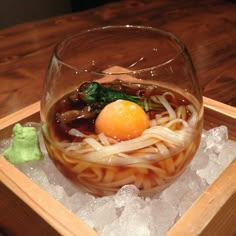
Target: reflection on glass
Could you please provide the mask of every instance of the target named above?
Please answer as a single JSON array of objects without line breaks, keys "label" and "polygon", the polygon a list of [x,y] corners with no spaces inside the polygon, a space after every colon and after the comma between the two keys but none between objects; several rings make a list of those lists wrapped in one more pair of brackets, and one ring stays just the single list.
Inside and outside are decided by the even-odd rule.
[{"label": "reflection on glass", "polygon": [[41,104],[42,128],[47,149],[51,158],[62,173],[87,191],[95,195],[101,196],[113,194],[119,190],[123,185],[134,184],[141,190],[141,194],[148,195],[170,184],[184,169],[194,156],[200,141],[203,117],[202,96],[191,59],[182,41],[173,34],[149,27],[129,26],[111,26],[85,31],[64,40],[57,45],[53,53],[46,78]]}]

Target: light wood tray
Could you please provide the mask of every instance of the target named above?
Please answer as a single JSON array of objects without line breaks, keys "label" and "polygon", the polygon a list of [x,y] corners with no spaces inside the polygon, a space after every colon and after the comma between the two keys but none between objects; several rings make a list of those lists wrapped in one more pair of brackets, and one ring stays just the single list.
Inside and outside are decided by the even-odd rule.
[{"label": "light wood tray", "polygon": [[[89,228],[86,224],[48,194],[3,158],[0,157],[0,235],[2,227],[9,235],[35,235],[48,235],[52,236],[57,235],[66,235],[90,236],[97,235],[96,232]],[[225,236],[236,235],[236,186],[235,182],[236,176],[236,161],[233,161],[213,184],[208,188],[167,233],[168,236],[179,236],[214,235]],[[217,102],[208,98],[204,98],[205,116],[205,121],[204,128],[208,129],[222,125],[226,125],[229,130],[229,138],[236,141],[236,108]],[[18,122],[23,124],[28,121],[35,121],[39,122],[39,114],[40,104],[38,102],[27,107],[0,120],[0,139],[7,138],[11,135],[13,125]]]}]

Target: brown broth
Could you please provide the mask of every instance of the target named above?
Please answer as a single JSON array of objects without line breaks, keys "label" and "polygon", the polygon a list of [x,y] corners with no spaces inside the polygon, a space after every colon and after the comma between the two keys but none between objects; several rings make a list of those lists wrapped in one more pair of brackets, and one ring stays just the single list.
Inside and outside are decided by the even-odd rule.
[{"label": "brown broth", "polygon": [[[93,118],[87,119],[76,119],[72,121],[65,124],[60,122],[58,119],[58,115],[68,111],[73,110],[81,109],[86,106],[85,102],[77,98],[76,94],[78,93],[78,89],[74,91],[65,95],[54,104],[49,111],[47,116],[47,120],[48,128],[53,136],[53,140],[54,139],[58,141],[77,142],[82,139],[68,134],[69,130],[73,128],[76,129],[85,134],[95,134],[95,122],[97,115]],[[108,87],[119,90],[130,95],[136,95],[142,92],[143,98],[148,98],[154,95],[161,95],[168,90],[166,90],[156,87],[150,92],[145,97],[145,88],[149,85],[139,85],[130,87],[129,83],[121,88],[120,81],[116,81],[111,84],[103,84],[103,86]],[[168,102],[171,104],[173,108],[183,105],[189,104],[189,101],[182,97],[178,94],[174,94],[176,99],[172,99],[171,96],[167,96]],[[160,110],[151,110],[147,112],[149,119],[154,119],[155,115],[166,110],[163,108]],[[138,88],[141,87],[142,89]]]},{"label": "brown broth", "polygon": [[[148,195],[153,192],[166,186],[174,180],[184,169],[192,159],[198,147],[200,141],[202,124],[202,120],[199,121],[193,129],[194,134],[187,147],[172,155],[163,160],[145,161],[143,163],[123,165],[119,164],[112,166],[108,164],[100,164],[83,160],[78,156],[72,155],[55,144],[58,142],[82,142],[83,138],[79,138],[68,134],[69,130],[74,128],[86,134],[96,135],[94,125],[96,117],[88,119],[77,119],[64,124],[58,120],[58,114],[71,110],[80,109],[87,105],[76,96],[78,89],[64,96],[55,103],[48,112],[47,119],[47,127],[48,133],[44,132],[45,143],[50,157],[61,172],[75,183],[94,195],[101,196],[115,194],[124,184],[135,184],[140,190],[142,195]],[[124,91],[129,94],[135,95],[141,93],[147,98],[154,95],[161,95],[167,91],[156,87],[147,94],[145,91],[147,85],[133,85],[129,88],[128,84]],[[174,110],[177,106],[192,104],[186,98],[182,97],[178,94],[174,94],[175,98],[167,96],[168,101]],[[166,111],[163,109],[161,110],[152,110],[147,113],[150,119],[154,118],[156,114]],[[102,84],[105,86],[124,90],[118,81],[112,84]],[[188,119],[191,114],[187,114],[186,120]]]}]

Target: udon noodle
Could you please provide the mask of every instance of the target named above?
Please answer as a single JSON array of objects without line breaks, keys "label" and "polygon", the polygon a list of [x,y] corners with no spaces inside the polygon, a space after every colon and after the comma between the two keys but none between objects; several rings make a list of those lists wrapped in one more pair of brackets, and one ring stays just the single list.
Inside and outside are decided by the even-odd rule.
[{"label": "udon noodle", "polygon": [[[132,139],[121,141],[115,139],[107,136],[103,133],[98,134],[85,132],[74,127],[70,127],[67,133],[72,137],[76,137],[78,141],[71,141],[56,138],[56,134],[50,125],[44,127],[44,134],[48,151],[50,156],[61,171],[67,176],[91,193],[98,195],[109,195],[118,191],[123,185],[132,184],[136,185],[144,195],[168,184],[174,178],[179,175],[185,166],[190,162],[194,155],[200,142],[201,124],[199,121],[199,112],[194,104],[185,99],[185,102],[175,103],[172,101],[180,100],[174,92],[168,91],[164,91],[161,93],[155,93],[148,97],[148,100],[160,105],[160,103],[163,108],[161,112],[157,112],[154,116],[150,116],[150,126],[142,132],[140,136]],[[144,110],[148,113],[149,109],[146,96],[144,99]]]}]

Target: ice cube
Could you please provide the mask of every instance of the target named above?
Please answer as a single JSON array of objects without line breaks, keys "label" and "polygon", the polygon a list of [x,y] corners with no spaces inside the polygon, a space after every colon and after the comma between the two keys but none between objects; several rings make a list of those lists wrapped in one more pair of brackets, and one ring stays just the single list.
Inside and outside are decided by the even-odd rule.
[{"label": "ice cube", "polygon": [[4,154],[2,153],[11,145],[12,141],[12,139],[10,138],[8,139],[4,139],[0,141],[0,154]]},{"label": "ice cube", "polygon": [[77,192],[76,192],[72,195],[67,197],[67,198],[62,201],[62,205],[63,204],[69,209],[73,212],[75,213],[79,211],[79,209],[85,208],[88,205],[93,201],[94,201],[95,197],[87,193],[84,193],[79,191]]},{"label": "ice cube", "polygon": [[204,169],[197,170],[197,173],[201,178],[206,180],[208,184],[212,184],[215,179],[221,174],[224,168],[223,168],[216,162],[212,160],[213,161],[209,161],[207,165]]},{"label": "ice cube", "polygon": [[[90,227],[95,228],[97,224],[96,221],[96,219],[105,222],[105,220],[103,219],[97,219],[96,216],[96,215],[100,214],[99,210],[96,214],[95,212],[99,208],[102,208],[103,210],[102,212],[106,215],[110,213],[105,211],[104,210],[104,205],[113,201],[113,198],[109,196],[105,197],[91,199],[91,201],[86,204],[79,209],[78,210],[76,213],[79,217],[90,225]],[[115,208],[115,204],[113,202],[113,204]],[[94,212],[95,214],[94,216]],[[104,217],[106,217],[105,215]]]},{"label": "ice cube", "polygon": [[126,235],[133,236],[151,236],[151,233],[149,224],[150,218],[151,220],[150,213],[150,207],[147,206],[147,207],[141,210],[136,211],[134,214],[133,210],[131,215],[130,213],[126,214],[125,213],[119,218],[115,220],[112,224],[108,225],[105,226],[101,232],[100,230],[100,235],[105,236],[122,236]]},{"label": "ice cube", "polygon": [[126,185],[121,188],[115,196],[115,203],[117,207],[120,207],[125,206],[135,198],[138,196],[139,191],[137,187],[133,185]]},{"label": "ice cube", "polygon": [[197,192],[190,192],[185,195],[184,196],[178,207],[178,209],[177,209],[179,217],[180,217],[191,207],[195,200],[199,197],[199,193]]},{"label": "ice cube", "polygon": [[217,163],[223,167],[224,168],[230,164],[235,158],[236,160],[236,142],[232,141],[233,140],[228,140],[223,147],[221,151],[217,160]]},{"label": "ice cube", "polygon": [[[73,184],[61,174],[48,156],[44,144],[39,144],[45,155],[44,159],[39,161],[20,164],[17,167],[50,194],[78,216],[94,229],[102,236],[123,236],[127,235],[132,236],[163,236],[179,217],[181,217],[205,189],[208,185],[212,183],[224,169],[236,156],[236,142],[228,140],[227,127],[221,126],[208,131],[203,132],[200,145],[196,155],[188,168],[169,187],[149,198],[142,198],[138,196],[139,190],[133,185],[127,185],[120,189],[116,195],[105,197],[95,197],[85,192]],[[43,142],[41,135],[39,131],[40,142]]]},{"label": "ice cube", "polygon": [[160,198],[166,202],[167,202],[173,206],[178,206],[183,197],[188,191],[189,189],[185,182],[178,179],[173,183],[166,189],[161,193]]},{"label": "ice cube", "polygon": [[207,187],[208,186],[207,182],[203,179],[200,178],[196,173],[196,172],[191,171],[193,172],[189,172],[186,176],[188,179],[188,181],[186,181],[187,186],[188,184],[189,191],[184,195],[182,199],[179,203],[178,208],[178,213],[180,217],[186,212],[201,194]]},{"label": "ice cube", "polygon": [[57,200],[61,202],[63,202],[65,198],[66,200],[68,197],[63,187],[59,185],[47,184],[49,185],[42,186],[47,192]]},{"label": "ice cube", "polygon": [[206,152],[204,152],[203,148],[200,147],[195,155],[195,156],[191,162],[190,166],[192,170],[196,171],[196,170],[205,168],[209,160],[208,155]]},{"label": "ice cube", "polygon": [[190,168],[187,168],[177,180],[167,189],[163,191],[160,197],[160,199],[164,200],[173,206],[180,216],[188,209],[202,192],[207,186],[207,185],[206,181],[201,179],[196,173],[195,171]]},{"label": "ice cube", "polygon": [[79,187],[74,184],[59,171],[56,166],[46,154],[43,160],[40,164],[41,164],[41,168],[47,173],[48,179],[51,184],[56,184],[60,183],[60,185],[64,187],[67,194],[70,196],[75,193],[79,191],[82,191]]},{"label": "ice cube", "polygon": [[122,235],[131,235],[136,236],[134,235],[141,236],[150,236],[149,223],[151,219],[151,208],[148,206],[142,208],[138,201],[134,203],[126,206],[119,219],[121,228]]},{"label": "ice cube", "polygon": [[152,228],[152,234],[156,236],[162,236],[166,234],[166,233],[173,224],[174,223],[176,218],[178,215],[177,208],[175,205],[171,204],[167,201],[162,199],[156,199],[152,201],[150,205],[151,211],[151,215],[153,219],[153,224],[151,228]]},{"label": "ice cube", "polygon": [[221,149],[217,150],[221,152],[219,153],[215,153],[209,152],[208,155],[209,160],[208,164],[205,168],[197,170],[197,174],[202,178],[206,180],[208,184],[211,184],[223,171],[236,157],[236,143],[232,141],[229,140],[224,142],[224,144],[222,144]]},{"label": "ice cube", "polygon": [[228,130],[226,126],[220,126],[215,128],[214,128],[210,130],[207,132],[206,145],[206,150],[211,150],[212,152],[219,153],[222,148],[222,147],[224,144],[228,139]]},{"label": "ice cube", "polygon": [[99,207],[95,207],[90,217],[90,220],[94,222],[94,228],[98,231],[102,230],[103,229],[105,225],[109,225],[110,224],[117,218],[115,205],[113,201],[108,201],[103,205]]},{"label": "ice cube", "polygon": [[48,179],[47,175],[46,175],[44,170],[41,167],[42,160],[38,160],[40,161],[31,161],[23,163],[20,163],[16,165],[16,167],[29,177],[29,178],[38,183],[40,183],[40,180],[43,179]]}]

